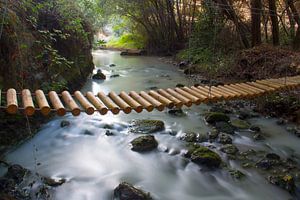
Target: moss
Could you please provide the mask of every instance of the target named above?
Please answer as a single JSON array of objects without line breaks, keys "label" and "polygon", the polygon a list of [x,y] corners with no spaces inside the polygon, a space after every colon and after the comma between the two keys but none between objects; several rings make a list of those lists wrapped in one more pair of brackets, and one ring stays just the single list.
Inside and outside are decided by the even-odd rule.
[{"label": "moss", "polygon": [[232,119],[231,124],[235,127],[241,129],[248,129],[250,128],[250,124],[247,122],[243,120],[237,119],[233,120]]},{"label": "moss", "polygon": [[164,130],[165,128],[164,122],[159,120],[135,120],[131,123],[131,127],[130,132],[136,133],[140,133],[147,134],[156,132]]},{"label": "moss", "polygon": [[217,122],[227,122],[231,119],[225,114],[220,112],[211,112],[207,114],[206,113],[205,120],[210,124],[215,124]]},{"label": "moss", "polygon": [[149,151],[153,150],[153,149],[157,148],[158,144],[158,143],[153,135],[148,135],[146,136],[141,136],[137,138],[132,141],[131,142],[132,147],[131,150],[140,152]]}]

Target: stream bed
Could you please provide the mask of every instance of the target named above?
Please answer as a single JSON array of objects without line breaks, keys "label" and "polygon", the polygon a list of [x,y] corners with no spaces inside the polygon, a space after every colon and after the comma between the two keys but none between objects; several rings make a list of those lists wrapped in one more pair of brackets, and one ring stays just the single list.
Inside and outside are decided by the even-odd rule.
[{"label": "stream bed", "polygon": [[[90,116],[82,113],[78,118],[70,115],[55,118],[43,126],[39,133],[27,142],[7,153],[6,159],[9,163],[18,164],[41,175],[57,179],[65,179],[66,182],[52,191],[52,197],[56,200],[108,200],[113,199],[113,191],[121,182],[125,181],[140,189],[150,193],[153,199],[163,200],[278,200],[296,199],[290,193],[279,187],[269,183],[262,172],[253,168],[245,168],[240,161],[231,159],[224,153],[219,150],[220,143],[206,141],[200,144],[210,147],[221,156],[223,161],[228,166],[215,169],[207,169],[190,161],[183,156],[186,148],[186,142],[180,139],[184,132],[190,131],[205,134],[212,131],[212,127],[205,122],[204,115],[211,107],[203,104],[189,108],[183,107],[184,116],[173,116],[166,111],[160,112],[156,111],[150,112],[144,111],[139,114],[133,112],[128,115],[122,113],[118,115],[109,114],[104,116],[97,114]],[[95,73],[99,68],[109,78],[103,81],[88,80],[82,91],[92,91],[96,93],[101,90],[107,93],[111,91],[119,92],[123,91],[128,92],[132,90],[138,91],[159,88],[174,88],[176,84],[193,85],[191,81],[178,71],[177,67],[165,63],[156,57],[121,57],[118,52],[100,50],[94,52]],[[259,126],[261,130],[267,137],[262,141],[255,141],[250,130],[236,131],[232,139],[233,144],[241,151],[253,150],[276,153],[282,158],[292,157],[297,161],[300,154],[300,139],[286,131],[286,126],[277,125],[277,119],[267,118],[258,115],[247,120],[253,125]],[[166,128],[153,134],[158,142],[158,149],[145,153],[140,153],[131,150],[130,142],[142,134],[134,134],[129,131],[131,120],[145,119],[162,120]],[[241,179],[233,178],[230,174],[228,168],[239,170],[246,176]],[[70,122],[69,126],[61,127],[62,120]],[[232,119],[236,118],[235,114],[228,114]],[[120,75],[115,77],[110,78],[111,75]],[[111,68],[109,64],[117,65]],[[113,133],[108,136],[107,131]]]}]

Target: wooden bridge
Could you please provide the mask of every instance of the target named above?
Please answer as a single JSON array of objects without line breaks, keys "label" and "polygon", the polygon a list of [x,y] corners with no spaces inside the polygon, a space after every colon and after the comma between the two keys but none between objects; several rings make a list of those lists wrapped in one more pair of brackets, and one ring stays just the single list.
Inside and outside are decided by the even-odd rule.
[{"label": "wooden bridge", "polygon": [[178,87],[174,89],[164,89],[152,90],[148,92],[142,91],[138,93],[134,91],[128,93],[124,92],[118,94],[111,92],[107,95],[100,91],[97,95],[90,92],[83,94],[77,90],[72,96],[67,90],[58,95],[54,90],[46,94],[41,90],[37,90],[33,95],[28,89],[24,89],[21,93],[17,93],[15,89],[10,89],[5,92],[0,93],[0,103],[1,101],[1,96],[6,96],[6,105],[0,105],[1,110],[5,109],[10,114],[16,114],[19,110],[24,112],[25,115],[32,116],[37,111],[42,113],[43,115],[47,115],[51,112],[55,112],[60,116],[64,116],[67,112],[71,112],[74,116],[78,116],[82,112],[86,112],[89,116],[97,112],[104,116],[109,111],[116,115],[121,111],[128,114],[133,110],[140,114],[144,109],[150,112],[156,109],[161,112],[166,108],[180,107],[185,106],[189,107],[194,104],[198,105],[202,103],[213,102],[236,99],[246,99],[253,98],[277,91],[295,89],[300,86],[300,76],[287,77],[276,79],[272,79],[258,80],[254,82],[249,82],[215,86],[206,86]]}]

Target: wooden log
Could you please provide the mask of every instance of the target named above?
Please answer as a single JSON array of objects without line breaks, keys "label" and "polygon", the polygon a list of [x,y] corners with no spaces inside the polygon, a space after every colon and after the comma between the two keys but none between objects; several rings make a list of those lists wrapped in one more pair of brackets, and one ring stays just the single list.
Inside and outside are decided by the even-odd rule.
[{"label": "wooden log", "polygon": [[145,99],[138,94],[134,91],[131,91],[129,94],[130,96],[140,104],[149,112],[153,111],[154,107],[154,106]]},{"label": "wooden log", "polygon": [[287,87],[291,89],[295,89],[296,88],[298,84],[294,82],[287,79],[268,79],[267,81],[276,83],[281,85],[285,87]]},{"label": "wooden log", "polygon": [[129,105],[138,113],[142,112],[143,108],[144,107],[132,98],[126,93],[123,91],[118,95]]},{"label": "wooden log", "polygon": [[84,96],[80,91],[76,91],[74,94],[74,95],[82,107],[88,115],[90,115],[94,114],[95,110],[95,108]]},{"label": "wooden log", "polygon": [[269,79],[265,80],[263,80],[264,82],[269,83],[273,85],[279,86],[279,87],[283,89],[288,88],[289,89],[293,89],[293,86],[292,86],[287,83],[288,84],[281,83],[274,81],[273,81]]},{"label": "wooden log", "polygon": [[27,116],[31,116],[35,113],[35,109],[33,101],[30,90],[26,89],[23,89],[21,95],[22,93],[22,100],[25,113]]},{"label": "wooden log", "polygon": [[110,92],[108,95],[123,111],[125,114],[129,114],[132,110],[132,108],[122,99],[114,92]]},{"label": "wooden log", "polygon": [[181,95],[187,98],[188,99],[190,99],[193,103],[197,105],[201,104],[201,103],[203,100],[195,96],[194,96],[191,94],[187,92],[180,88],[175,88],[175,91]]},{"label": "wooden log", "polygon": [[256,91],[260,93],[261,94],[265,94],[266,92],[266,91],[259,88],[257,88],[253,86],[249,85],[245,83],[241,83],[239,84],[243,86],[243,87],[251,89],[252,91]]},{"label": "wooden log", "polygon": [[241,83],[240,84],[236,84],[236,86],[243,88],[245,91],[249,91],[255,94],[255,95],[259,95],[263,93],[264,91],[263,92],[260,90],[256,90],[252,88],[251,87],[246,85],[246,86]]},{"label": "wooden log", "polygon": [[250,91],[252,90],[244,89],[246,88],[239,86],[241,85],[235,84],[231,84],[228,86],[232,86],[230,87],[246,92],[248,95],[248,97],[255,97],[259,95],[255,92]]},{"label": "wooden log", "polygon": [[149,93],[150,97],[151,96],[160,102],[167,106],[167,107],[171,109],[172,108],[175,106],[174,102],[173,102],[165,97],[161,95],[155,91],[154,90],[150,90]]},{"label": "wooden log", "polygon": [[103,115],[107,114],[108,110],[108,108],[101,102],[99,98],[98,98],[91,92],[87,92],[86,95],[87,98],[93,105],[101,115]]},{"label": "wooden log", "polygon": [[277,90],[281,90],[282,88],[283,87],[276,85],[278,84],[274,84],[267,82],[266,82],[263,80],[257,80],[256,83],[257,83],[268,86],[269,87],[273,88]]},{"label": "wooden log", "polygon": [[183,102],[171,95],[169,93],[162,89],[157,90],[158,93],[168,99],[173,102],[176,108],[181,108],[183,106]]},{"label": "wooden log", "polygon": [[250,94],[247,92],[241,89],[237,89],[236,87],[232,87],[231,85],[224,85],[224,87],[229,89],[230,90],[236,91],[237,92],[242,93],[245,98],[249,98],[253,96],[254,95]]},{"label": "wooden log", "polygon": [[46,116],[51,112],[51,109],[48,102],[46,97],[43,91],[41,90],[37,90],[35,91],[36,99],[36,100],[38,104],[40,110],[43,115]]},{"label": "wooden log", "polygon": [[205,96],[208,100],[209,101],[213,102],[217,100],[218,99],[219,99],[218,97],[213,95],[214,94],[209,94],[206,90],[205,88],[199,88],[192,86],[191,88],[192,90],[201,94]]},{"label": "wooden log", "polygon": [[237,98],[245,96],[241,93],[231,90],[230,90],[227,88],[223,86],[219,85],[218,87],[217,85],[218,90],[226,92],[226,93],[231,95],[235,97],[233,98]]},{"label": "wooden log", "polygon": [[55,91],[50,91],[48,95],[49,95],[49,98],[54,109],[56,110],[57,114],[57,115],[62,116],[64,116],[66,113],[66,108],[65,110],[64,106],[61,101],[58,95]]},{"label": "wooden log", "polygon": [[[223,99],[228,100],[226,99],[230,99],[233,97],[231,95],[224,91],[221,91],[214,86],[211,86],[212,93],[216,93],[222,96]],[[209,89],[209,86],[205,86],[205,88]]]},{"label": "wooden log", "polygon": [[15,89],[12,88],[7,90],[7,109],[6,109],[9,114],[16,114],[18,111],[18,107],[17,94]]},{"label": "wooden log", "polygon": [[222,97],[223,96],[217,93],[212,92],[209,88],[210,87],[206,88],[201,86],[200,86],[196,87],[196,88],[204,92],[209,96],[210,96],[211,99],[215,99],[213,98],[217,99],[221,99]]},{"label": "wooden log", "polygon": [[77,116],[79,116],[81,112],[80,108],[79,107],[75,101],[72,97],[70,93],[67,91],[63,91],[62,94],[62,98],[67,106],[70,108],[72,115]]},{"label": "wooden log", "polygon": [[183,96],[172,89],[168,88],[166,91],[171,95],[183,102],[183,104],[187,106],[187,107],[191,107],[192,105],[192,101],[189,99]]},{"label": "wooden log", "polygon": [[165,105],[154,98],[150,96],[150,95],[143,91],[141,91],[140,93],[140,97],[141,96],[153,105],[157,110],[162,111],[164,110],[165,106]]},{"label": "wooden log", "polygon": [[184,89],[184,91],[189,93],[193,95],[194,96],[195,96],[199,98],[205,103],[209,102],[208,101],[208,97],[204,95],[199,92],[195,91],[197,90],[192,90],[192,89],[185,86],[185,87],[182,88],[183,91]]},{"label": "wooden log", "polygon": [[115,115],[116,115],[120,112],[120,108],[109,98],[104,94],[105,93],[101,91],[101,92],[98,93],[98,96],[100,99],[109,110]]},{"label": "wooden log", "polygon": [[250,85],[257,88],[261,89],[267,92],[271,92],[275,91],[275,89],[261,84],[259,84],[255,82],[248,82],[245,84]]}]

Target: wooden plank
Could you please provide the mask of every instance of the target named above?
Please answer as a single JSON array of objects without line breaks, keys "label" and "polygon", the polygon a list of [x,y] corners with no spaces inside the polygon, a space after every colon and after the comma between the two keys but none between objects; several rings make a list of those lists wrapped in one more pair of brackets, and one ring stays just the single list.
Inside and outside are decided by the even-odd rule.
[{"label": "wooden plank", "polygon": [[58,95],[55,91],[50,91],[48,95],[49,95],[49,98],[53,107],[56,111],[57,115],[62,116],[64,116],[66,113],[66,108],[65,110],[64,106],[61,101]]},{"label": "wooden plank", "polygon": [[134,91],[131,91],[129,94],[130,96],[140,104],[142,105],[144,109],[145,109],[149,112],[153,111],[154,107],[154,106],[138,94]]},{"label": "wooden plank", "polygon": [[143,91],[140,92],[140,96],[141,96],[153,105],[157,110],[162,111],[164,110],[165,106],[164,104],[158,101],[154,98],[150,96],[150,95]]},{"label": "wooden plank", "polygon": [[120,108],[109,98],[103,93],[105,92],[100,91],[99,93],[98,91],[98,96],[99,98],[108,109],[115,115],[116,115],[120,112]]},{"label": "wooden plank", "polygon": [[211,87],[209,86],[205,86],[203,87],[209,91],[210,89],[211,91],[211,93],[215,95],[219,95],[221,97],[218,99],[223,100],[221,99],[226,100],[230,99],[230,96],[228,94],[221,92],[214,88],[216,87],[212,86]]},{"label": "wooden plank", "polygon": [[123,91],[118,95],[129,105],[138,113],[142,112],[143,110],[143,106],[136,101],[132,98],[126,93]]},{"label": "wooden plank", "polygon": [[219,94],[212,91],[212,89],[210,92],[209,87],[207,88],[199,86],[196,88],[204,92],[209,96],[211,97],[209,98],[214,98],[218,99],[218,100],[223,98],[223,96]]},{"label": "wooden plank", "polygon": [[47,116],[51,111],[49,104],[45,95],[43,91],[41,90],[36,90],[35,93],[35,97],[38,104],[39,108],[41,112],[44,116]]},{"label": "wooden plank", "polygon": [[171,95],[183,102],[183,104],[187,106],[187,107],[191,107],[192,105],[192,101],[189,99],[183,96],[172,89],[168,88],[166,91]]},{"label": "wooden plank", "polygon": [[168,99],[173,102],[176,108],[181,108],[183,106],[183,102],[171,95],[169,93],[162,89],[157,90],[158,93]]},{"label": "wooden plank", "polygon": [[27,116],[31,116],[35,113],[35,109],[33,101],[30,90],[28,89],[23,89],[21,93],[23,105],[25,113]]},{"label": "wooden plank", "polygon": [[229,94],[234,95],[234,98],[237,98],[245,96],[243,94],[229,89],[221,85],[217,86],[217,87],[219,90],[227,92]]},{"label": "wooden plank", "polygon": [[79,107],[75,101],[72,97],[70,93],[67,91],[63,91],[62,94],[62,98],[67,106],[70,108],[72,115],[77,116],[79,116],[81,112],[80,108]]},{"label": "wooden plank", "polygon": [[[235,97],[235,95],[230,94],[227,92],[223,90],[223,91],[219,89],[215,86],[210,87],[212,88],[212,90],[223,96],[224,99],[231,99]],[[206,88],[209,88],[207,85]]]},{"label": "wooden plank", "polygon": [[15,89],[11,88],[12,89],[8,89],[7,92],[6,97],[7,95],[7,109],[6,109],[9,114],[16,114],[18,112],[18,108],[17,93]]},{"label": "wooden plank", "polygon": [[230,86],[234,87],[234,88],[242,90],[249,94],[251,96],[257,96],[260,94],[258,92],[250,90],[249,88],[246,88],[239,84],[231,84]]},{"label": "wooden plank", "polygon": [[89,115],[90,115],[94,114],[95,110],[95,108],[84,96],[80,91],[76,91],[74,94],[74,95],[78,101],[85,110],[85,112]]},{"label": "wooden plank", "polygon": [[202,99],[198,98],[199,97],[193,96],[194,95],[188,93],[180,88],[175,88],[175,91],[188,99],[190,99],[194,104],[199,105],[202,101]]},{"label": "wooden plank", "polygon": [[244,84],[246,84],[260,89],[265,90],[263,91],[270,93],[268,92],[272,92],[276,90],[276,89],[269,87],[265,85],[260,84],[255,82],[248,82]]},{"label": "wooden plank", "polygon": [[282,88],[282,86],[278,86],[277,84],[273,84],[273,83],[266,82],[263,80],[257,80],[256,83],[262,84],[275,89],[277,90],[281,90]]},{"label": "wooden plank", "polygon": [[262,90],[253,88],[250,86],[246,85],[242,83],[239,83],[238,86],[243,88],[248,91],[250,91],[256,94],[256,95],[260,95],[264,93],[266,91]]},{"label": "wooden plank", "polygon": [[170,109],[174,107],[175,106],[174,102],[173,102],[165,97],[161,95],[155,91],[154,90],[150,90],[149,93],[149,95],[156,99],[157,100],[165,105],[166,105],[166,107],[170,108]]},{"label": "wooden plank", "polygon": [[238,87],[236,87],[233,85],[225,85],[223,86],[231,90],[244,94],[244,97],[247,98],[251,98],[255,95],[246,91],[242,88]]},{"label": "wooden plank", "polygon": [[191,89],[203,95],[209,100],[206,101],[211,101],[213,102],[219,99],[220,98],[212,94],[208,95],[210,94],[206,91],[205,90],[207,89],[203,88],[198,88],[194,86],[192,86]]},{"label": "wooden plank", "polygon": [[202,102],[207,103],[208,101],[208,97],[204,95],[199,92],[195,91],[197,90],[192,90],[192,89],[185,86],[186,87],[184,87],[181,89],[193,95],[194,96],[195,96],[201,99]]},{"label": "wooden plank", "polygon": [[86,95],[87,98],[91,103],[97,110],[97,112],[98,110],[100,114],[103,115],[107,114],[108,110],[108,108],[102,103],[100,99],[95,96],[92,92],[87,92]]},{"label": "wooden plank", "polygon": [[129,114],[132,110],[132,108],[122,99],[114,92],[110,92],[108,95],[123,111],[125,114]]}]

